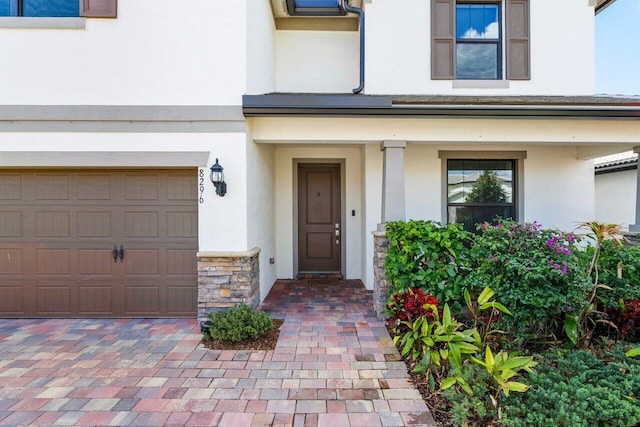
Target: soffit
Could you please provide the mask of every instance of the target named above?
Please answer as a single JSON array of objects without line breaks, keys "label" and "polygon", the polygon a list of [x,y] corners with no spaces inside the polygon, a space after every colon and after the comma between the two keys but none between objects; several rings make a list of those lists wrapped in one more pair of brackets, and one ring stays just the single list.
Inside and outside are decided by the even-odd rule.
[{"label": "soffit", "polygon": [[[275,24],[277,30],[312,30],[335,31],[358,31],[359,20],[357,15],[349,13],[344,16],[313,17],[303,16],[290,16],[287,11],[286,0],[270,0]],[[362,8],[362,0],[350,0],[349,5],[359,8]]]}]

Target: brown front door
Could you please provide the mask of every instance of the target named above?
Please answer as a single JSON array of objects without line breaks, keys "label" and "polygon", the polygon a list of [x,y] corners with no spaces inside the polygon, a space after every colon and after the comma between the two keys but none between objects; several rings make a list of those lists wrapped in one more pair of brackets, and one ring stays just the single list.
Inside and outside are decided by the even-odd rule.
[{"label": "brown front door", "polygon": [[340,199],[340,164],[298,164],[298,273],[341,273],[341,239],[342,231]]},{"label": "brown front door", "polygon": [[139,170],[121,171],[99,170],[72,170],[0,171],[0,317],[193,317],[197,308],[197,221],[196,170]]}]

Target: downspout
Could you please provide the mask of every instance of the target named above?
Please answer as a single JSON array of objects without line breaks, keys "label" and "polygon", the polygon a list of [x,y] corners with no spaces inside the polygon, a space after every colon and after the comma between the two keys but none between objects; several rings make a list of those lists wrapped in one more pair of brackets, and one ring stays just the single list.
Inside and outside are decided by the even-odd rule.
[{"label": "downspout", "polygon": [[360,38],[360,67],[359,71],[360,75],[360,79],[359,86],[351,91],[355,94],[359,94],[364,88],[365,64],[365,27],[364,10],[353,6],[349,5],[348,0],[340,0],[340,4],[341,8],[348,12],[357,14],[359,16]]}]

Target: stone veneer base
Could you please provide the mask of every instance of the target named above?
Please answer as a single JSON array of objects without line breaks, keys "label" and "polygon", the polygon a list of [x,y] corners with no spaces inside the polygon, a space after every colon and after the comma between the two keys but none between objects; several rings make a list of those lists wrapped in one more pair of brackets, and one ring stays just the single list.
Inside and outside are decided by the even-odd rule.
[{"label": "stone veneer base", "polygon": [[259,275],[259,248],[255,248],[245,252],[199,252],[197,256],[198,278],[198,319],[201,323],[207,319],[207,312],[221,311],[241,303],[248,305],[254,308],[259,304],[260,298]]},{"label": "stone veneer base", "polygon": [[389,287],[386,275],[385,263],[389,241],[384,231],[373,231],[374,241],[374,253],[373,266],[374,270],[373,301],[374,310],[380,319],[384,319],[384,311],[389,291]]}]

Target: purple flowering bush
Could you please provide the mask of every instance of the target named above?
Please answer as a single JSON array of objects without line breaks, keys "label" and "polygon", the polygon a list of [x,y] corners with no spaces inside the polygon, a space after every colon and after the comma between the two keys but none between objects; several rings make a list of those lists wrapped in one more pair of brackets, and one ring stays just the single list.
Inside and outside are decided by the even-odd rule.
[{"label": "purple flowering bush", "polygon": [[580,312],[585,303],[585,295],[589,288],[589,279],[579,260],[576,236],[555,230],[545,229],[537,222],[521,224],[513,221],[502,220],[493,225],[487,223],[480,225],[480,235],[475,238],[471,248],[471,257],[474,268],[467,280],[472,289],[478,290],[488,286],[496,291],[504,305],[510,308],[513,314],[502,320],[504,328],[525,338],[536,340],[543,339],[564,339],[563,327],[565,316],[573,316]]}]

